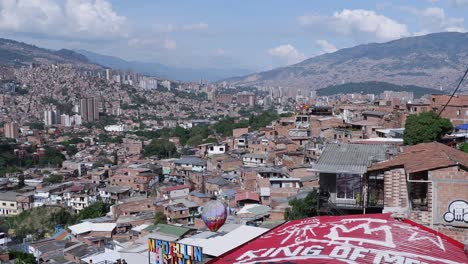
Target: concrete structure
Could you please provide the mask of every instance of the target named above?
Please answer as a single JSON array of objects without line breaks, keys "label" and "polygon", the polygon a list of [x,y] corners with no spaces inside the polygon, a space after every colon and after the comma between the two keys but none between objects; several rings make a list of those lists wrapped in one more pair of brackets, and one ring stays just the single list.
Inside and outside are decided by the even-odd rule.
[{"label": "concrete structure", "polygon": [[81,99],[80,100],[80,112],[81,114],[82,122],[86,123],[87,122],[91,122],[99,120],[99,103],[96,98],[83,98]]},{"label": "concrete structure", "polygon": [[19,128],[18,123],[14,122],[9,122],[11,123],[5,123],[4,126],[4,133],[6,138],[9,138],[14,139],[18,138],[19,134]]},{"label": "concrete structure", "polygon": [[6,192],[4,193],[0,193],[0,215],[16,215],[20,213],[20,211],[18,208],[18,204],[16,200],[17,194],[16,192]]}]

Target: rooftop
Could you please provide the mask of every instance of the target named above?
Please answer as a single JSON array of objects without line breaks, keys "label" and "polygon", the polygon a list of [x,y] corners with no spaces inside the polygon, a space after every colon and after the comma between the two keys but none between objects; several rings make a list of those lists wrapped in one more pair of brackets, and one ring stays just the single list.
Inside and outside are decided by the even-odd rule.
[{"label": "rooftop", "polygon": [[158,232],[171,235],[176,235],[174,236],[180,237],[184,235],[190,231],[191,229],[189,228],[178,226],[166,224],[156,224],[158,225],[146,227],[146,228],[142,230],[155,230]]},{"label": "rooftop", "polygon": [[369,170],[380,170],[403,166],[408,173],[413,173],[421,171],[431,170],[441,168],[455,166],[459,164],[468,169],[468,154],[458,150],[437,142],[433,142],[431,143],[424,143],[405,147],[403,152],[399,154],[394,158],[385,162],[375,164],[370,167]]},{"label": "rooftop", "polygon": [[17,197],[18,193],[12,191],[8,191],[6,192],[0,192],[0,200],[3,201],[16,201],[16,195]]},{"label": "rooftop", "polygon": [[[383,253],[387,256],[391,256],[395,259],[404,259],[409,256],[414,263],[468,263],[468,256],[464,251],[464,245],[444,235],[429,228],[405,219],[402,221],[392,218],[390,214],[368,214],[364,215],[332,216],[323,216],[290,221],[278,226],[270,231],[240,244],[236,243],[236,248],[210,262],[214,264],[233,263],[242,259],[247,259],[249,263],[343,263],[341,256],[328,253],[336,250],[338,245],[345,245],[350,248],[356,249],[361,248],[361,252],[366,252],[359,256],[357,263],[375,263],[376,254]],[[304,248],[308,249],[319,246],[321,254],[311,254],[309,250],[304,254],[297,254]],[[246,236],[255,231],[244,230],[242,236]],[[202,243],[203,249],[205,254],[205,244]],[[266,249],[279,249],[269,251]],[[222,248],[222,243],[217,243]],[[230,239],[237,242],[235,238]]]},{"label": "rooftop", "polygon": [[178,185],[174,186],[171,186],[165,187],[160,190],[163,192],[169,192],[177,190],[189,189],[190,187],[186,185]]},{"label": "rooftop", "polygon": [[192,156],[182,156],[181,158],[175,161],[175,164],[186,164],[202,166],[206,165],[206,160],[202,159],[198,157]]},{"label": "rooftop", "polygon": [[236,203],[238,201],[246,200],[249,200],[260,201],[259,195],[257,193],[246,191],[247,192],[237,193],[235,196]]},{"label": "rooftop", "polygon": [[215,236],[211,236],[207,238],[197,237],[193,237],[185,238],[177,242],[184,244],[196,246],[199,246],[203,248],[203,254],[211,256],[219,256],[259,236],[268,231],[268,229],[256,227],[242,225],[227,233],[220,235]]},{"label": "rooftop", "polygon": [[396,150],[394,146],[383,144],[327,144],[316,164],[312,167],[311,171],[326,173],[340,173],[363,174],[367,172],[367,168],[373,163],[383,161],[388,159],[388,153],[395,153]]},{"label": "rooftop", "polygon": [[77,235],[93,231],[98,232],[110,232],[114,230],[116,226],[116,223],[98,223],[85,222],[71,226],[67,227],[71,230],[72,234]]},{"label": "rooftop", "polygon": [[107,187],[100,190],[102,190],[109,193],[124,193],[132,189],[129,187],[110,186]]}]

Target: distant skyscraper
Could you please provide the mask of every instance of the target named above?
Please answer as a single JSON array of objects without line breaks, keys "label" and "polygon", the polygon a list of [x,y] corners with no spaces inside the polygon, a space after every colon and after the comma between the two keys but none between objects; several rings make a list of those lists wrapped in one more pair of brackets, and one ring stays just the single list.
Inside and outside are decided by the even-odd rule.
[{"label": "distant skyscraper", "polygon": [[74,125],[80,125],[82,124],[82,120],[81,115],[75,115],[72,117]]},{"label": "distant skyscraper", "polygon": [[5,123],[4,126],[4,130],[5,136],[6,138],[10,138],[14,139],[18,138],[18,134],[19,127],[17,123],[16,122],[12,122],[10,123]]},{"label": "distant skyscraper", "polygon": [[83,123],[99,120],[99,108],[98,101],[94,98],[84,98],[80,100],[80,110],[82,121]]},{"label": "distant skyscraper", "polygon": [[170,91],[171,89],[171,82],[167,80],[165,80],[161,82],[161,85],[166,88]]},{"label": "distant skyscraper", "polygon": [[56,124],[60,124],[60,113],[56,110],[47,110],[45,111],[44,112],[44,120],[43,118],[44,123],[46,126],[50,126]]},{"label": "distant skyscraper", "polygon": [[106,80],[109,81],[111,77],[111,73],[110,69],[106,69]]},{"label": "distant skyscraper", "polygon": [[72,125],[72,120],[70,116],[65,114],[62,114],[60,117],[60,123],[62,126],[69,127]]}]

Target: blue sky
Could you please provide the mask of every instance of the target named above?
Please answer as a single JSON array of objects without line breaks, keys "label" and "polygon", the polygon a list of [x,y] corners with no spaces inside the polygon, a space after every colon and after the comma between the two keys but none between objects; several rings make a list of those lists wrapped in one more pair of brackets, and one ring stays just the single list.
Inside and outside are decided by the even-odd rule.
[{"label": "blue sky", "polygon": [[298,0],[246,0],[242,1],[210,0],[163,1],[151,0],[132,1],[128,0],[0,0],[0,32],[3,37],[15,39],[53,49],[65,48],[84,49],[104,54],[118,56],[128,60],[154,61],[170,65],[197,68],[245,68],[253,70],[265,70],[298,62],[304,59],[343,48],[371,42],[383,42],[395,39],[444,31],[466,32],[465,19],[468,15],[468,0],[417,0],[398,1],[330,0],[326,1]]}]

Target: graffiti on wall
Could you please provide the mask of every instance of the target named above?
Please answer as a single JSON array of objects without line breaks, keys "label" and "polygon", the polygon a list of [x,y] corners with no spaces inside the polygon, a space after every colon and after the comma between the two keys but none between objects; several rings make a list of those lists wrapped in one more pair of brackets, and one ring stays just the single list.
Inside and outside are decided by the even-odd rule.
[{"label": "graffiti on wall", "polygon": [[157,239],[149,238],[148,243],[149,264],[172,264],[176,263],[187,264],[202,263],[203,259],[203,255],[201,247],[182,244],[175,242],[166,241]]},{"label": "graffiti on wall", "polygon": [[445,213],[443,217],[445,221],[449,223],[456,222],[468,223],[468,202],[463,200],[455,200],[450,203],[448,207],[448,211]]}]

